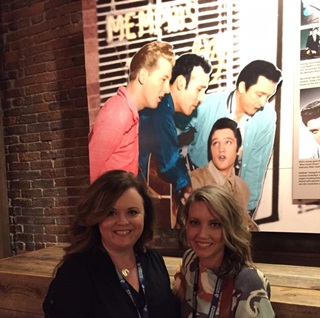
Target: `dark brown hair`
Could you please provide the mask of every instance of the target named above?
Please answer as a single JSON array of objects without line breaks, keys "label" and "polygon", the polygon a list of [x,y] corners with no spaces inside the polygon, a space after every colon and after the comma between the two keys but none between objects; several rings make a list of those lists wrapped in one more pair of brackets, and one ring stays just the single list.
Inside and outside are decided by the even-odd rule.
[{"label": "dark brown hair", "polygon": [[139,252],[143,251],[147,242],[153,239],[153,228],[155,217],[153,199],[145,184],[141,182],[131,173],[120,170],[113,170],[105,173],[95,180],[88,189],[80,201],[77,209],[77,213],[70,228],[71,240],[71,244],[64,249],[66,253],[62,261],[63,262],[75,254],[81,253],[101,244],[101,235],[99,229],[99,223],[104,220],[107,214],[114,206],[119,197],[128,189],[133,188],[140,194],[143,200],[144,210],[145,214],[144,219],[144,228],[142,234],[134,246],[135,251]]},{"label": "dark brown hair", "polygon": [[236,139],[237,143],[237,151],[238,151],[242,144],[242,139],[240,129],[238,128],[238,124],[233,120],[226,117],[224,117],[217,120],[212,127],[211,131],[210,132],[207,144],[207,148],[208,154],[207,154],[209,163],[212,159],[211,149],[212,137],[213,135],[217,130],[228,129],[232,130]]}]

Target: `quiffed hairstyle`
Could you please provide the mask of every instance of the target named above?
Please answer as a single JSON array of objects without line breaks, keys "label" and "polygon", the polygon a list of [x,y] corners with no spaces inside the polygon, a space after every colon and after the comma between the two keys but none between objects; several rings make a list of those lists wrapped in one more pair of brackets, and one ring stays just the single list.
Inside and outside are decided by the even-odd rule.
[{"label": "quiffed hairstyle", "polygon": [[[207,185],[193,191],[187,200],[184,210],[185,225],[188,221],[189,211],[192,204],[196,202],[204,202],[210,211],[215,213],[219,217],[222,227],[222,231],[225,244],[225,255],[220,273],[221,277],[235,277],[244,265],[253,266],[250,243],[251,243],[251,234],[243,217],[242,209],[231,194],[223,187],[219,185]],[[183,232],[185,237],[185,226]]]},{"label": "quiffed hairstyle", "polygon": [[275,83],[279,83],[282,75],[280,70],[276,66],[271,63],[267,61],[261,60],[254,60],[244,67],[239,74],[236,84],[237,89],[241,81],[245,83],[245,89],[248,90],[251,86],[256,84],[260,75]]},{"label": "quiffed hairstyle", "polygon": [[215,132],[215,131],[223,129],[231,129],[233,132],[237,142],[237,151],[238,151],[242,144],[242,139],[240,130],[236,122],[226,117],[217,120],[212,127],[211,131],[210,132],[207,144],[208,145],[207,150],[208,161],[212,161],[211,148],[211,141],[212,137]]},{"label": "quiffed hairstyle", "polygon": [[303,122],[306,127],[307,125],[309,120],[316,119],[320,117],[320,100],[318,100],[310,103],[301,109],[301,117]]},{"label": "quiffed hairstyle", "polygon": [[173,46],[166,42],[157,41],[153,41],[144,45],[141,49],[138,50],[132,58],[130,65],[130,72],[129,79],[130,81],[136,79],[139,71],[143,68],[147,69],[150,72],[157,68],[158,64],[158,60],[162,57],[170,62],[172,66],[175,64],[175,56],[173,50]]},{"label": "quiffed hairstyle", "polygon": [[212,71],[212,67],[210,61],[205,59],[203,56],[198,56],[200,55],[189,53],[187,53],[182,55],[177,59],[175,64],[172,70],[172,76],[170,82],[171,85],[175,82],[176,78],[180,75],[184,76],[186,80],[186,88],[187,88],[190,81],[192,71],[193,71],[194,67],[200,66],[203,70],[205,74],[210,74]]},{"label": "quiffed hairstyle", "polygon": [[133,188],[140,194],[143,200],[145,216],[144,217],[144,228],[142,234],[134,246],[135,251],[140,252],[144,251],[145,246],[148,241],[152,240],[153,236],[153,228],[155,217],[153,199],[144,183],[139,181],[132,173],[121,170],[113,170],[105,173],[94,181],[80,200],[75,218],[70,228],[71,240],[71,245],[65,248],[66,253],[62,261],[67,260],[71,256],[78,253],[84,252],[101,244],[101,235],[99,229],[99,223],[105,219],[107,214],[114,206],[119,197],[128,189]]}]

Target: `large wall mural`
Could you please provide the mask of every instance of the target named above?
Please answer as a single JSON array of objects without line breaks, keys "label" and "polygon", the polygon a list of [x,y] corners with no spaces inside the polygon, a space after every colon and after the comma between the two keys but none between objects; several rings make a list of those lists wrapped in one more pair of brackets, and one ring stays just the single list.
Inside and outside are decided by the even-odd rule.
[{"label": "large wall mural", "polygon": [[[84,17],[85,27],[86,62],[88,89],[88,99],[91,127],[100,108],[108,98],[115,94],[120,86],[125,86],[128,80],[129,66],[132,57],[138,49],[148,42],[156,40],[168,42],[172,44],[177,57],[185,53],[196,53],[209,59],[213,68],[213,74],[208,85],[207,94],[218,93],[233,89],[240,71],[249,62],[256,59],[265,59],[275,64],[281,62],[282,50],[286,51],[288,44],[285,36],[282,44],[277,38],[281,31],[300,29],[302,38],[307,27],[300,25],[293,26],[293,20],[300,12],[298,7],[292,17],[292,22],[288,23],[279,32],[278,0],[273,0],[269,2],[252,0],[244,2],[223,0],[201,0],[197,1],[161,0],[140,1],[130,0],[99,0],[92,2],[88,15]],[[309,200],[299,199],[299,193],[295,192],[295,198],[291,197],[292,191],[291,175],[292,169],[291,163],[294,139],[284,137],[292,128],[294,121],[287,120],[294,114],[291,99],[299,100],[291,91],[293,76],[290,77],[292,63],[296,63],[291,50],[287,59],[283,61],[283,81],[280,93],[269,102],[277,113],[276,141],[273,153],[266,172],[259,204],[255,212],[255,219],[260,227],[260,231],[281,232],[300,232],[319,233],[320,229],[314,222],[309,222],[311,215],[319,211],[319,198]],[[150,158],[147,182],[161,198],[158,207],[157,223],[160,228],[172,230],[177,227],[176,221],[177,213],[173,198],[174,186],[159,174],[154,158]],[[301,43],[296,43],[299,52]],[[308,30],[315,26],[308,24]],[[301,65],[306,63],[301,57]],[[295,44],[291,40],[291,49]]]}]

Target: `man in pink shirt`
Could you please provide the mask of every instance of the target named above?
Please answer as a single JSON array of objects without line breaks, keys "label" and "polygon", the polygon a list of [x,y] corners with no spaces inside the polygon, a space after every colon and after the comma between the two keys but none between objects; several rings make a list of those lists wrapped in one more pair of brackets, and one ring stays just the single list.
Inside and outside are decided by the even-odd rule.
[{"label": "man in pink shirt", "polygon": [[129,81],[126,87],[120,87],[117,94],[108,99],[99,112],[92,130],[89,135],[90,179],[91,183],[98,177],[105,172],[111,170],[120,169],[131,172],[137,175],[138,171],[138,136],[139,116],[138,112],[146,107],[152,108],[156,108],[164,95],[170,92],[169,83],[171,78],[172,68],[175,62],[175,58],[171,44],[165,42],[153,41],[143,46],[133,57],[130,64],[130,68]]}]

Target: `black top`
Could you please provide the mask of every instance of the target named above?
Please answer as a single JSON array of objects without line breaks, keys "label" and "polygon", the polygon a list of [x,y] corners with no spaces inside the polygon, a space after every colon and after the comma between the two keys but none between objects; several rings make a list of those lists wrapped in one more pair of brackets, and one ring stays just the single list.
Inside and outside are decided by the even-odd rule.
[{"label": "black top", "polygon": [[315,40],[314,40],[312,35],[309,35],[307,39],[306,47],[312,50],[317,52],[318,54],[319,46],[320,37],[317,33],[316,38]]},{"label": "black top", "polygon": [[[44,313],[46,318],[137,318],[138,316],[135,306],[121,285],[113,263],[108,254],[100,248],[96,248],[85,253],[77,254],[63,264],[59,269],[55,277],[49,287],[43,306]],[[155,250],[148,248],[146,252],[140,255],[144,278],[149,316],[151,318],[175,318],[179,317],[178,308],[171,290],[169,276],[164,262],[160,254]]]}]

